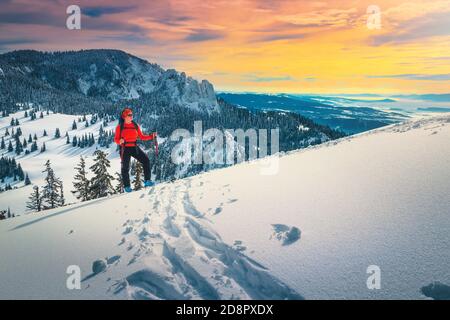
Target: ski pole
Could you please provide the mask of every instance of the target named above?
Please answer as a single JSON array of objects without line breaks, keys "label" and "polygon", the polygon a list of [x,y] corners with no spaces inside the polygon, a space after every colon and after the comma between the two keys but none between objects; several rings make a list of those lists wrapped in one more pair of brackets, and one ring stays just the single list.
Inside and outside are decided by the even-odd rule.
[{"label": "ski pole", "polygon": [[157,135],[155,131],[154,145],[155,143],[155,155],[157,158],[158,154],[158,146]]}]

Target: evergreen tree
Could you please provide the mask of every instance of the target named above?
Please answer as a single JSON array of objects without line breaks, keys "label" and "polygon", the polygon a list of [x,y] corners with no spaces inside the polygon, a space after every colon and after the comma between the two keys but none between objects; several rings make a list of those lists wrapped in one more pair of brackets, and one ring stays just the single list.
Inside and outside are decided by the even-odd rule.
[{"label": "evergreen tree", "polygon": [[80,157],[80,161],[78,165],[74,168],[77,170],[76,176],[75,174],[74,179],[73,185],[75,189],[75,190],[71,191],[76,197],[77,199],[81,199],[81,201],[85,201],[89,200],[90,188],[90,182],[87,176],[85,159],[81,156]]},{"label": "evergreen tree", "polygon": [[18,155],[20,155],[23,151],[23,147],[19,139],[17,138],[16,139],[15,153]]},{"label": "evergreen tree", "polygon": [[25,111],[24,116],[25,118],[28,117],[28,113],[29,112]]},{"label": "evergreen tree", "polygon": [[107,154],[99,149],[94,152],[94,164],[89,168],[93,171],[94,175],[90,182],[90,198],[94,199],[107,196],[114,193],[114,189],[111,183],[114,178],[108,173],[108,169],[110,166],[110,162],[107,158]]},{"label": "evergreen tree", "polygon": [[143,185],[142,176],[143,172],[143,168],[142,164],[138,161],[136,161],[135,170],[135,172],[133,184],[134,190],[138,190],[142,189]]},{"label": "evergreen tree", "polygon": [[9,142],[8,148],[8,152],[12,152],[14,150],[13,147],[11,140]]},{"label": "evergreen tree", "polygon": [[75,135],[72,140],[72,146],[75,147],[76,147],[78,143],[77,138]]},{"label": "evergreen tree", "polygon": [[41,148],[41,153],[46,151],[46,146],[44,142]]},{"label": "evergreen tree", "polygon": [[123,190],[124,188],[121,174],[118,172],[115,173],[116,177],[115,179],[119,182],[116,185],[114,189],[115,193],[123,193]]},{"label": "evergreen tree", "polygon": [[40,117],[40,118],[44,118],[43,112],[41,110]]},{"label": "evergreen tree", "polygon": [[32,138],[31,134],[29,134],[28,143],[32,143]]},{"label": "evergreen tree", "polygon": [[36,133],[35,132],[33,139],[36,141],[38,138]]},{"label": "evergreen tree", "polygon": [[22,144],[23,148],[26,148],[27,146],[27,141],[24,137],[23,143]]},{"label": "evergreen tree", "polygon": [[33,152],[38,150],[37,142],[35,141],[34,140],[30,148],[30,152]]},{"label": "evergreen tree", "polygon": [[89,124],[87,120],[85,122],[85,126],[86,128],[89,127]]},{"label": "evergreen tree", "polygon": [[19,125],[19,121],[16,117],[15,122],[15,126],[18,126]]},{"label": "evergreen tree", "polygon": [[45,129],[44,128],[43,136],[47,136],[47,133]]},{"label": "evergreen tree", "polygon": [[25,177],[25,186],[28,185],[32,184],[31,183],[31,181],[28,175],[28,172]]},{"label": "evergreen tree", "polygon": [[56,128],[54,137],[56,138],[60,138],[61,137],[59,128]]},{"label": "evergreen tree", "polygon": [[15,124],[14,118],[12,117],[11,119],[10,126],[14,126]]},{"label": "evergreen tree", "polygon": [[24,173],[20,163],[19,163],[17,167],[16,173],[20,181],[23,181],[25,177],[24,178]]},{"label": "evergreen tree", "polygon": [[45,182],[42,193],[42,205],[43,209],[47,209],[59,207],[63,201],[61,198],[62,192],[62,181],[56,177],[52,168],[51,167],[50,160],[47,160],[43,173],[46,173]]},{"label": "evergreen tree", "polygon": [[60,186],[59,192],[60,191],[59,197],[59,201],[58,205],[60,206],[64,206],[65,204],[65,199],[63,189],[63,185],[62,180]]},{"label": "evergreen tree", "polygon": [[5,136],[9,136],[10,134],[8,128],[6,128],[5,135]]},{"label": "evergreen tree", "polygon": [[29,198],[29,200],[26,204],[26,208],[32,211],[41,211],[42,207],[42,200],[38,185],[33,187],[33,191],[31,194]]},{"label": "evergreen tree", "polygon": [[66,131],[66,144],[70,144],[70,139],[68,134]]},{"label": "evergreen tree", "polygon": [[6,147],[4,139],[4,137],[2,137],[0,145],[0,149],[5,149]]},{"label": "evergreen tree", "polygon": [[77,129],[77,125],[75,120],[73,120],[72,126],[72,130],[76,130]]}]

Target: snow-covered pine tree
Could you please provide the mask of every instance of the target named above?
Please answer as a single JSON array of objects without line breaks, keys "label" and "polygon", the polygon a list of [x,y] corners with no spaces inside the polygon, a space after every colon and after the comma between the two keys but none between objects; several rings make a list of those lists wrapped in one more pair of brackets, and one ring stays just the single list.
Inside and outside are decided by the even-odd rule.
[{"label": "snow-covered pine tree", "polygon": [[42,193],[42,208],[45,209],[55,208],[59,206],[62,202],[61,197],[62,181],[56,177],[52,168],[51,167],[50,160],[47,160],[43,173],[46,173],[45,182]]},{"label": "snow-covered pine tree", "polygon": [[47,136],[47,133],[45,129],[44,128],[43,136]]},{"label": "snow-covered pine tree", "polygon": [[75,120],[73,120],[72,126],[72,130],[76,130],[77,129],[77,125]]},{"label": "snow-covered pine tree", "polygon": [[16,144],[15,148],[15,152],[18,156],[19,155],[22,153],[23,149],[23,148],[22,144],[18,138],[16,138],[16,140],[15,144]]},{"label": "snow-covered pine tree", "polygon": [[107,153],[100,150],[96,150],[93,155],[94,155],[94,164],[89,168],[94,172],[94,177],[90,181],[90,198],[94,199],[107,196],[114,193],[114,189],[111,183],[115,178],[108,173],[108,169],[110,166],[110,162],[107,158]]},{"label": "snow-covered pine tree", "polygon": [[54,137],[56,138],[60,138],[61,137],[60,130],[59,128],[56,128]]},{"label": "snow-covered pine tree", "polygon": [[35,141],[34,140],[30,148],[30,152],[33,152],[38,150],[37,142]]},{"label": "snow-covered pine tree", "polygon": [[64,195],[63,186],[62,180],[59,180],[59,206],[64,206],[65,204],[65,199]]},{"label": "snow-covered pine tree", "polygon": [[70,138],[68,134],[68,132],[66,132],[66,144],[70,144]]},{"label": "snow-covered pine tree", "polygon": [[81,155],[80,157],[80,161],[78,165],[74,168],[77,170],[76,176],[75,174],[74,179],[73,185],[75,189],[75,190],[71,191],[76,197],[77,199],[81,199],[81,201],[84,201],[89,200],[90,188],[90,182],[87,176],[86,165],[85,160]]},{"label": "snow-covered pine tree", "polygon": [[135,173],[133,183],[134,190],[138,190],[142,189],[143,185],[142,176],[143,172],[143,168],[142,164],[138,161],[136,161],[135,168]]},{"label": "snow-covered pine tree", "polygon": [[42,207],[42,200],[38,185],[33,187],[33,191],[31,194],[29,198],[29,200],[26,204],[26,208],[32,211],[41,211]]},{"label": "snow-covered pine tree", "polygon": [[0,149],[5,149],[6,147],[4,139],[4,137],[2,137],[0,147]]},{"label": "snow-covered pine tree", "polygon": [[41,148],[41,153],[46,151],[46,146],[44,142]]},{"label": "snow-covered pine tree", "polygon": [[17,169],[16,172],[18,177],[20,181],[23,181],[25,177],[24,178],[24,173],[20,163],[17,165]]},{"label": "snow-covered pine tree", "polygon": [[28,173],[26,173],[25,180],[25,186],[28,185],[32,184],[31,183],[31,181],[29,177]]}]

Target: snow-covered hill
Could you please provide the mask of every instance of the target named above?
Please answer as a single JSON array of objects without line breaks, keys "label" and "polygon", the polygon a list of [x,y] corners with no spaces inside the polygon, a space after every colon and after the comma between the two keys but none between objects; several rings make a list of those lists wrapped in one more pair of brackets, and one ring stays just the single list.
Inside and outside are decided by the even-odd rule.
[{"label": "snow-covered hill", "polygon": [[[0,222],[0,298],[99,298],[122,299],[128,298],[191,299],[299,299],[343,298],[382,299],[423,299],[421,288],[435,281],[450,285],[450,217],[450,115],[415,120],[283,155],[279,158],[279,172],[274,175],[260,175],[263,160],[218,170],[137,192],[100,199],[7,220]],[[71,265],[79,265],[83,279],[80,290],[68,290],[66,269]],[[369,290],[366,285],[368,265],[377,265],[381,271],[381,289]],[[95,260],[103,260],[107,269],[97,274],[91,272]]]},{"label": "snow-covered hill", "polygon": [[[71,143],[74,136],[80,138],[84,135],[93,134],[97,141],[102,120],[85,128],[85,122],[78,123],[80,116],[49,113],[48,115],[44,112],[44,117],[32,121],[24,116],[25,109],[0,119],[0,136],[4,137],[6,146],[11,140],[14,147],[14,139],[11,135],[5,137],[6,130],[12,131],[10,124],[12,118],[19,120],[20,124],[14,129],[20,128],[22,132],[21,141],[36,134],[39,150],[45,142],[47,150],[42,153],[38,150],[27,155],[23,153],[18,156],[14,152],[8,152],[7,148],[0,151],[0,155],[11,158],[15,158],[16,162],[20,163],[23,169],[30,177],[32,185],[25,186],[23,181],[12,182],[12,178],[6,179],[4,183],[0,183],[1,188],[8,183],[19,189],[4,192],[0,192],[0,209],[4,210],[9,207],[14,214],[23,214],[26,210],[26,203],[34,185],[43,185],[45,176],[42,172],[45,163],[49,158],[56,175],[64,181],[65,196],[68,203],[75,202],[76,198],[71,194],[73,177],[75,173],[74,168],[82,155],[86,158],[88,166],[92,165],[92,154],[98,147],[98,143],[90,147],[80,148],[67,144],[65,134],[68,133]],[[116,146],[113,142],[109,149],[102,148],[103,151],[108,152],[111,163],[111,173],[120,172],[120,165],[119,154],[116,150]],[[114,130],[117,123],[114,121],[105,126],[103,130]],[[61,133],[60,139],[53,137],[58,127]],[[77,129],[72,129],[72,122],[77,121]],[[45,129],[47,136],[42,136]],[[89,121],[91,116],[86,116]]]}]

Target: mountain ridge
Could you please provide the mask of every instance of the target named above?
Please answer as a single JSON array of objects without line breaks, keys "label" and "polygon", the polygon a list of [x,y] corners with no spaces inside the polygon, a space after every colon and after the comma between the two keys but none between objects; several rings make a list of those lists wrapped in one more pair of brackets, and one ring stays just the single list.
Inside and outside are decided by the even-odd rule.
[{"label": "mountain ridge", "polygon": [[198,81],[182,72],[171,69],[165,70],[160,66],[120,50],[110,49],[89,49],[89,50],[54,52],[44,52],[33,50],[19,50],[6,53],[0,55],[0,64],[2,78],[8,77],[21,79],[26,76],[30,81],[34,81],[33,86],[72,92],[94,98],[101,98],[114,102],[122,100],[135,99],[152,92],[170,97],[171,102],[201,111],[211,112],[216,111],[218,106],[213,85],[206,80]]}]

